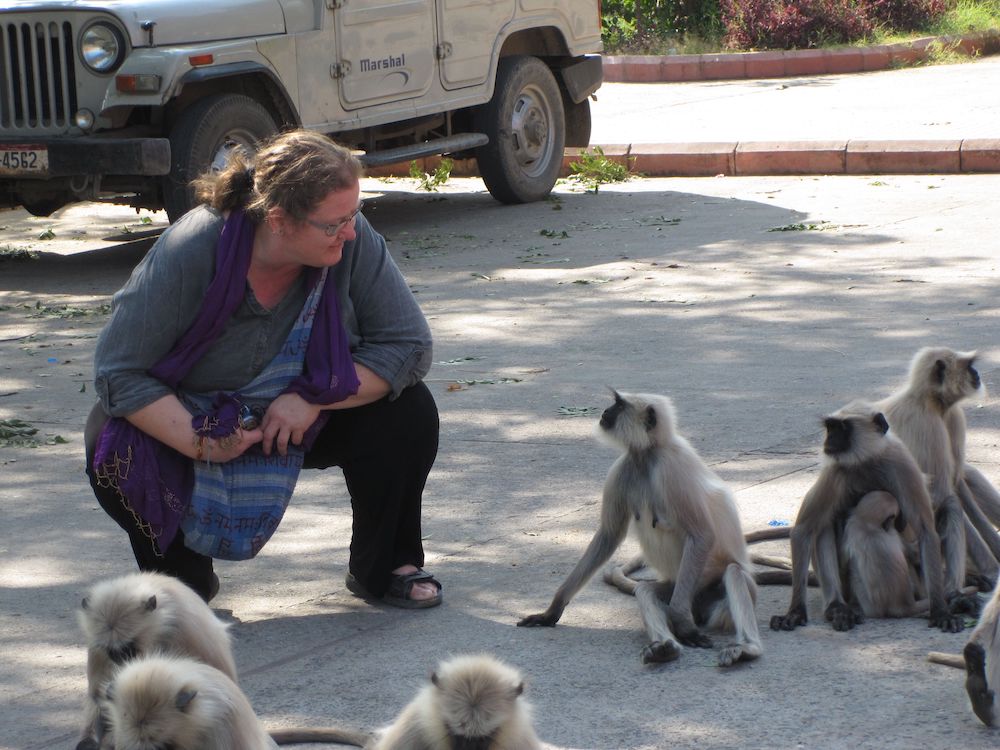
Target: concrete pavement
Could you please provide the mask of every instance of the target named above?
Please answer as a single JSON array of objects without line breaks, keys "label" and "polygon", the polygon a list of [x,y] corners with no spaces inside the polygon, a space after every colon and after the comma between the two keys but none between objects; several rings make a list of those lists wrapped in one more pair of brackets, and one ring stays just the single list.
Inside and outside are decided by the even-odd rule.
[{"label": "concrete pavement", "polygon": [[[928,650],[958,652],[968,635],[929,630],[921,619],[872,621],[838,634],[822,621],[820,593],[809,592],[810,625],[793,633],[772,633],[767,620],[788,606],[787,588],[762,589],[756,611],[766,651],[759,661],[721,672],[709,650],[686,650],[674,664],[649,669],[638,662],[644,638],[634,602],[595,579],[583,588],[554,630],[518,630],[517,618],[544,608],[588,541],[596,523],[601,482],[615,455],[592,437],[597,415],[608,402],[606,386],[665,393],[676,401],[681,430],[734,491],[745,529],[791,519],[816,473],[821,416],[856,397],[880,398],[900,383],[912,352],[926,343],[980,350],[983,380],[994,394],[1000,386],[999,293],[996,227],[997,175],[654,178],[604,186],[596,196],[562,183],[548,202],[501,207],[476,179],[452,178],[439,193],[422,193],[407,179],[366,179],[366,214],[383,234],[428,317],[435,337],[434,365],[427,380],[442,412],[442,446],[424,498],[426,566],[445,583],[444,606],[415,613],[368,605],[343,588],[350,528],[349,498],[339,471],[306,472],[279,531],[256,560],[218,565],[223,589],[214,604],[232,627],[241,682],[259,715],[273,727],[343,721],[371,729],[391,720],[440,660],[454,653],[488,651],[523,669],[539,735],[553,748],[656,750],[663,748],[996,748],[996,738],[969,711],[961,672],[925,663]],[[95,503],[83,478],[82,424],[93,400],[92,355],[111,297],[149,245],[142,233],[166,225],[164,215],[91,205],[71,206],[44,220],[14,210],[0,214],[0,420],[20,419],[37,428],[36,446],[0,444],[0,749],[71,748],[84,688],[85,659],[73,612],[91,582],[133,568],[126,540]],[[990,398],[968,407],[970,461],[1000,483],[1000,407]],[[991,64],[986,60],[966,66],[864,74],[853,79],[942,70],[940,93],[961,89],[964,73]],[[595,110],[597,130],[612,116],[632,125],[627,140],[641,142],[648,114]],[[730,96],[728,127],[755,121],[751,89]],[[836,90],[811,79],[768,95]],[[900,122],[937,116],[911,107],[898,111]],[[787,555],[782,544],[761,549]]]}]

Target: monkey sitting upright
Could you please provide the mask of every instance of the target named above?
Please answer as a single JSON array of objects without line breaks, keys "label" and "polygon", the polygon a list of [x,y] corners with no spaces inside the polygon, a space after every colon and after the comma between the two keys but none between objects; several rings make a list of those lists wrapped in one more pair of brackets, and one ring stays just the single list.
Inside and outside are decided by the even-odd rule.
[{"label": "monkey sitting upright", "polygon": [[983,512],[983,508],[997,513],[997,493],[981,473],[965,463],[966,421],[960,402],[982,390],[982,381],[974,365],[976,352],[958,352],[942,347],[926,347],[919,350],[912,360],[906,386],[874,406],[884,413],[892,431],[906,446],[930,481],[930,493],[943,548],[946,572],[946,595],[974,615],[979,601],[956,593],[965,585],[967,551],[984,586],[991,590],[1000,573],[1000,536]]},{"label": "monkey sitting upright", "polygon": [[619,547],[631,526],[637,535],[645,562],[658,573],[658,581],[639,581],[634,587],[650,642],[642,651],[643,663],[668,662],[678,658],[682,645],[711,648],[712,642],[698,626],[735,634],[717,655],[720,667],[761,656],[762,646],[754,611],[757,591],[735,502],[725,483],[708,468],[685,438],[677,432],[673,406],[668,397],[644,394],[615,394],[613,403],[600,417],[598,434],[624,452],[610,469],[604,488],[600,524],[581,560],[557,591],[546,612],[522,618],[518,626],[555,626],[570,600]]},{"label": "monkey sitting upright", "polygon": [[838,540],[842,539],[848,518],[860,503],[869,501],[872,492],[888,492],[898,505],[898,515],[893,519],[897,532],[910,527],[919,548],[920,566],[927,595],[930,625],[952,632],[962,631],[962,618],[951,613],[945,599],[940,541],[936,532],[933,511],[924,476],[903,443],[891,434],[885,417],[871,405],[855,402],[824,419],[826,436],[823,446],[823,464],[819,475],[803,500],[790,534],[792,559],[792,599],[786,615],[771,617],[770,625],[773,630],[791,630],[807,622],[806,586],[809,563],[812,559],[824,596],[825,616],[837,631],[849,630],[864,618],[857,601],[886,600],[898,594],[885,587],[911,586],[909,576],[889,576],[876,565],[865,565],[855,569],[868,575],[854,578],[853,585],[868,590],[853,593],[850,603],[844,599]]}]

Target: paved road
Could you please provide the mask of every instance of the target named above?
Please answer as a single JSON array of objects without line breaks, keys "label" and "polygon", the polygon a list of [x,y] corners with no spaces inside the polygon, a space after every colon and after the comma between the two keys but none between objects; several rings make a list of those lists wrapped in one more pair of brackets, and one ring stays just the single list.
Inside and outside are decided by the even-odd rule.
[{"label": "paved road", "polygon": [[[458,652],[491,651],[525,670],[540,736],[554,747],[598,750],[678,747],[993,748],[997,740],[968,711],[960,672],[924,663],[926,650],[958,651],[965,636],[930,630],[922,620],[868,622],[851,633],[836,633],[818,621],[795,633],[772,633],[766,620],[787,606],[787,589],[763,589],[757,610],[766,652],[759,662],[720,672],[710,651],[686,651],[675,664],[650,669],[638,663],[644,640],[634,602],[594,580],[581,592],[555,630],[515,629],[518,617],[543,608],[594,530],[600,484],[614,455],[592,438],[597,413],[609,400],[604,386],[669,393],[677,404],[681,429],[734,490],[747,528],[791,518],[816,471],[821,416],[857,396],[880,397],[900,382],[912,352],[931,342],[981,350],[987,387],[1000,388],[996,207],[1000,176],[987,176],[651,179],[602,188],[597,196],[560,185],[552,202],[506,208],[494,202],[476,180],[452,180],[439,196],[416,192],[408,180],[366,180],[370,218],[383,233],[430,319],[437,345],[429,380],[442,414],[442,443],[425,501],[428,566],[446,584],[446,604],[436,611],[410,612],[368,606],[343,589],[350,521],[345,487],[337,472],[308,472],[278,533],[254,562],[221,565],[220,611],[231,619],[242,682],[260,716],[281,725],[347,720],[369,728],[389,721],[440,659]],[[83,480],[82,421],[92,401],[91,357],[109,298],[141,255],[139,247],[108,249],[101,238],[150,228],[132,214],[78,207],[50,221],[3,213],[4,239],[63,251],[31,261],[0,261],[0,419],[23,419],[39,428],[40,447],[0,447],[0,748],[70,748],[84,681],[84,656],[72,612],[91,581],[132,568],[128,545],[96,505]],[[991,399],[968,408],[970,460],[999,482],[1000,409]],[[811,593],[810,612],[819,618],[819,594]],[[30,240],[52,225],[55,239]]]}]

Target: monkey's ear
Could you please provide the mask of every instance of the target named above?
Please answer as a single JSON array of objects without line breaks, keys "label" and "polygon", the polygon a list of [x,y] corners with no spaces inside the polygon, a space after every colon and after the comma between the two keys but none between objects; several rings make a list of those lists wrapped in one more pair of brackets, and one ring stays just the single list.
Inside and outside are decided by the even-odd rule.
[{"label": "monkey's ear", "polygon": [[514,689],[513,693],[515,698],[523,694],[524,688],[524,683],[520,682]]},{"label": "monkey's ear", "polygon": [[873,422],[882,434],[886,434],[889,429],[889,425],[886,419],[882,413],[878,411],[873,417]]},{"label": "monkey's ear", "polygon": [[157,600],[155,595],[151,595],[145,604],[145,609],[148,611],[152,611],[156,609],[157,604]]},{"label": "monkey's ear", "polygon": [[611,391],[613,397],[616,404],[623,402],[623,399],[619,392],[614,388],[608,384],[607,388]]},{"label": "monkey's ear", "polygon": [[435,686],[440,688],[440,681],[438,676],[436,672],[432,672],[430,679]]},{"label": "monkey's ear", "polygon": [[84,597],[81,602],[81,607],[84,611],[89,609],[89,601],[88,597]]},{"label": "monkey's ear", "polygon": [[185,711],[191,702],[197,695],[197,690],[182,689],[177,694],[175,698],[175,707],[180,711]]},{"label": "monkey's ear", "polygon": [[943,360],[939,359],[935,361],[933,376],[938,385],[943,384],[947,368],[947,364]]},{"label": "monkey's ear", "polygon": [[655,407],[649,405],[646,410],[645,419],[645,425],[647,430],[651,430],[657,426],[657,417]]}]

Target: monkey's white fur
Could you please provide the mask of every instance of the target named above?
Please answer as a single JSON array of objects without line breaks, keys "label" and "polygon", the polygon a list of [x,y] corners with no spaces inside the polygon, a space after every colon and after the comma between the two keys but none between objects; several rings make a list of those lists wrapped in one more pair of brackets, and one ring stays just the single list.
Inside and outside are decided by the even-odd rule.
[{"label": "monkey's white fur", "polygon": [[726,484],[708,468],[685,438],[678,433],[671,399],[657,394],[615,394],[615,404],[602,414],[598,435],[623,453],[610,470],[604,488],[600,525],[584,555],[556,593],[546,612],[521,619],[520,626],[555,625],[569,601],[620,545],[631,525],[641,546],[643,560],[658,573],[659,581],[637,581],[634,590],[651,644],[642,653],[643,662],[665,662],[678,658],[682,644],[701,647],[712,645],[699,626],[734,634],[718,654],[719,665],[728,666],[740,660],[757,658],[763,651],[755,615],[756,587],[735,502]]},{"label": "monkey's white fur", "polygon": [[80,742],[97,736],[99,717],[98,701],[117,663],[146,654],[165,653],[192,657],[220,670],[235,681],[236,669],[227,628],[196,593],[178,579],[154,572],[140,572],[97,583],[91,588],[78,611],[78,619],[86,639],[88,692],[85,723]]},{"label": "monkey's white fur", "polygon": [[367,746],[370,750],[454,750],[473,746],[479,750],[540,750],[541,744],[532,727],[529,707],[522,697],[523,682],[519,671],[488,655],[482,654],[454,657],[441,663],[428,685],[424,686],[387,729],[374,741]]},{"label": "monkey's white fur", "polygon": [[213,667],[191,659],[172,656],[146,656],[126,663],[114,676],[102,705],[114,738],[115,750],[158,750],[167,746],[174,750],[274,750],[277,746],[261,725],[243,692],[229,677]]}]

